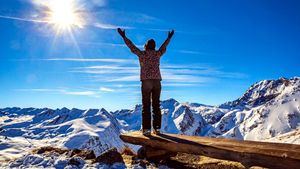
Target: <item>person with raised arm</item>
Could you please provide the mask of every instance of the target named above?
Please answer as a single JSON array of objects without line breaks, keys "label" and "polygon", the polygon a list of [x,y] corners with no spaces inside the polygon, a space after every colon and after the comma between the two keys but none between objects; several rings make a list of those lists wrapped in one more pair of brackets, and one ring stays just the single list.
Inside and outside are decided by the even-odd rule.
[{"label": "person with raised arm", "polygon": [[118,28],[117,30],[123,39],[125,43],[129,48],[131,52],[138,56],[140,65],[140,74],[142,97],[142,129],[143,135],[147,136],[151,135],[151,99],[152,101],[152,107],[153,115],[152,126],[154,130],[153,133],[158,134],[160,133],[161,125],[161,112],[160,105],[161,83],[162,78],[160,71],[160,59],[162,55],[166,52],[166,49],[170,41],[174,34],[174,30],[168,32],[168,37],[158,50],[156,50],[156,42],[152,39],[148,40],[144,46],[144,50],[140,50],[139,48],[135,46],[131,40],[126,37],[125,30]]}]

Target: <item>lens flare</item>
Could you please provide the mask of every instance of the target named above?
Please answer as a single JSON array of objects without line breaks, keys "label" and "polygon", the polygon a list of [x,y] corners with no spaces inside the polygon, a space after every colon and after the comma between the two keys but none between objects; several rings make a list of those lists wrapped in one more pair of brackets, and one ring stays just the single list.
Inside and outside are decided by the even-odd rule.
[{"label": "lens flare", "polygon": [[82,11],[78,5],[74,0],[52,0],[48,2],[46,6],[47,8],[46,15],[46,19],[48,23],[54,25],[55,29],[60,30],[71,29],[76,27],[79,28],[83,28],[84,26],[84,20],[81,11]]}]

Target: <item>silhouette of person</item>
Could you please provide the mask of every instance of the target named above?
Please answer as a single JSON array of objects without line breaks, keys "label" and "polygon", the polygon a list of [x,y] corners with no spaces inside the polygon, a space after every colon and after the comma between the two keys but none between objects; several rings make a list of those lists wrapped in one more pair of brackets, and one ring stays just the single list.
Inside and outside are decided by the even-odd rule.
[{"label": "silhouette of person", "polygon": [[168,32],[168,37],[158,50],[155,49],[156,45],[155,41],[152,39],[148,40],[144,46],[145,50],[141,50],[134,45],[131,40],[128,39],[125,34],[125,30],[118,28],[117,30],[123,39],[125,43],[129,48],[131,52],[138,56],[140,65],[140,78],[141,82],[142,102],[143,107],[142,110],[142,131],[144,135],[149,136],[151,133],[151,99],[152,103],[153,119],[152,124],[154,130],[154,134],[159,134],[161,126],[161,112],[160,105],[161,83],[162,79],[159,66],[160,66],[160,59],[162,55],[166,52],[167,45],[168,45],[171,39],[174,34],[174,30]]}]

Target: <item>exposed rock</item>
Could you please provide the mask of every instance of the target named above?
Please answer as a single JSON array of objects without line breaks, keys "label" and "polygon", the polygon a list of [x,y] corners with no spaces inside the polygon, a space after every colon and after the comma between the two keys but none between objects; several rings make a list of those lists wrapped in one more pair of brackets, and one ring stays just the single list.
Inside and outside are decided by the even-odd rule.
[{"label": "exposed rock", "polygon": [[112,165],[114,163],[124,163],[123,159],[121,155],[117,150],[116,148],[111,148],[113,149],[110,149],[96,158],[94,161],[94,163],[99,162],[99,163],[103,163]]},{"label": "exposed rock", "polygon": [[84,159],[95,159],[96,157],[93,151],[91,150],[83,150],[75,149],[71,150],[59,148],[56,148],[48,146],[46,147],[42,147],[32,151],[34,152],[32,153],[40,154],[53,153],[62,154],[60,155],[65,154],[69,157],[80,157]]},{"label": "exposed rock", "polygon": [[46,147],[42,147],[35,150],[33,150],[33,153],[39,154],[43,154],[49,152],[55,152],[59,154],[63,154],[69,151],[69,150],[58,148],[56,148],[48,146]]},{"label": "exposed rock", "polygon": [[71,157],[78,156],[78,157],[82,157],[84,159],[95,159],[96,157],[93,151],[91,150],[83,150],[76,149],[72,150],[70,154],[71,154]]},{"label": "exposed rock", "polygon": [[77,167],[83,167],[83,166],[85,163],[85,161],[79,157],[74,157],[70,159],[69,158],[68,165],[73,165]]}]

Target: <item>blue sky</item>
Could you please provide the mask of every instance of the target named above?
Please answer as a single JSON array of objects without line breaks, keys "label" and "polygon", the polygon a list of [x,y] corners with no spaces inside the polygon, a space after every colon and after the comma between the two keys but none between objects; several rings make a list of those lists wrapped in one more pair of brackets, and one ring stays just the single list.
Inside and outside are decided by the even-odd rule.
[{"label": "blue sky", "polygon": [[300,2],[296,0],[281,1],[277,0],[232,1],[196,0],[185,1],[169,0],[161,1],[129,0],[125,1],[117,0],[76,0],[84,16],[85,23],[83,27],[75,27],[70,30],[57,31],[53,25],[41,21],[45,8],[36,0],[1,0],[0,5],[0,68],[0,107],[16,106],[25,107],[44,107],[59,108],[63,107],[92,108],[98,108],[103,107],[109,110],[114,110],[122,108],[132,108],[141,102],[139,75],[139,67],[137,57],[130,52],[114,29],[118,27],[126,28],[127,35],[137,46],[142,46],[147,39],[154,38],[159,46],[167,36],[167,30],[175,29],[175,35],[170,44],[166,53],[161,60],[161,67],[163,79],[162,100],[172,97],[181,102],[194,102],[215,105],[238,98],[254,83],[260,80],[299,76],[300,72],[300,40]]}]

